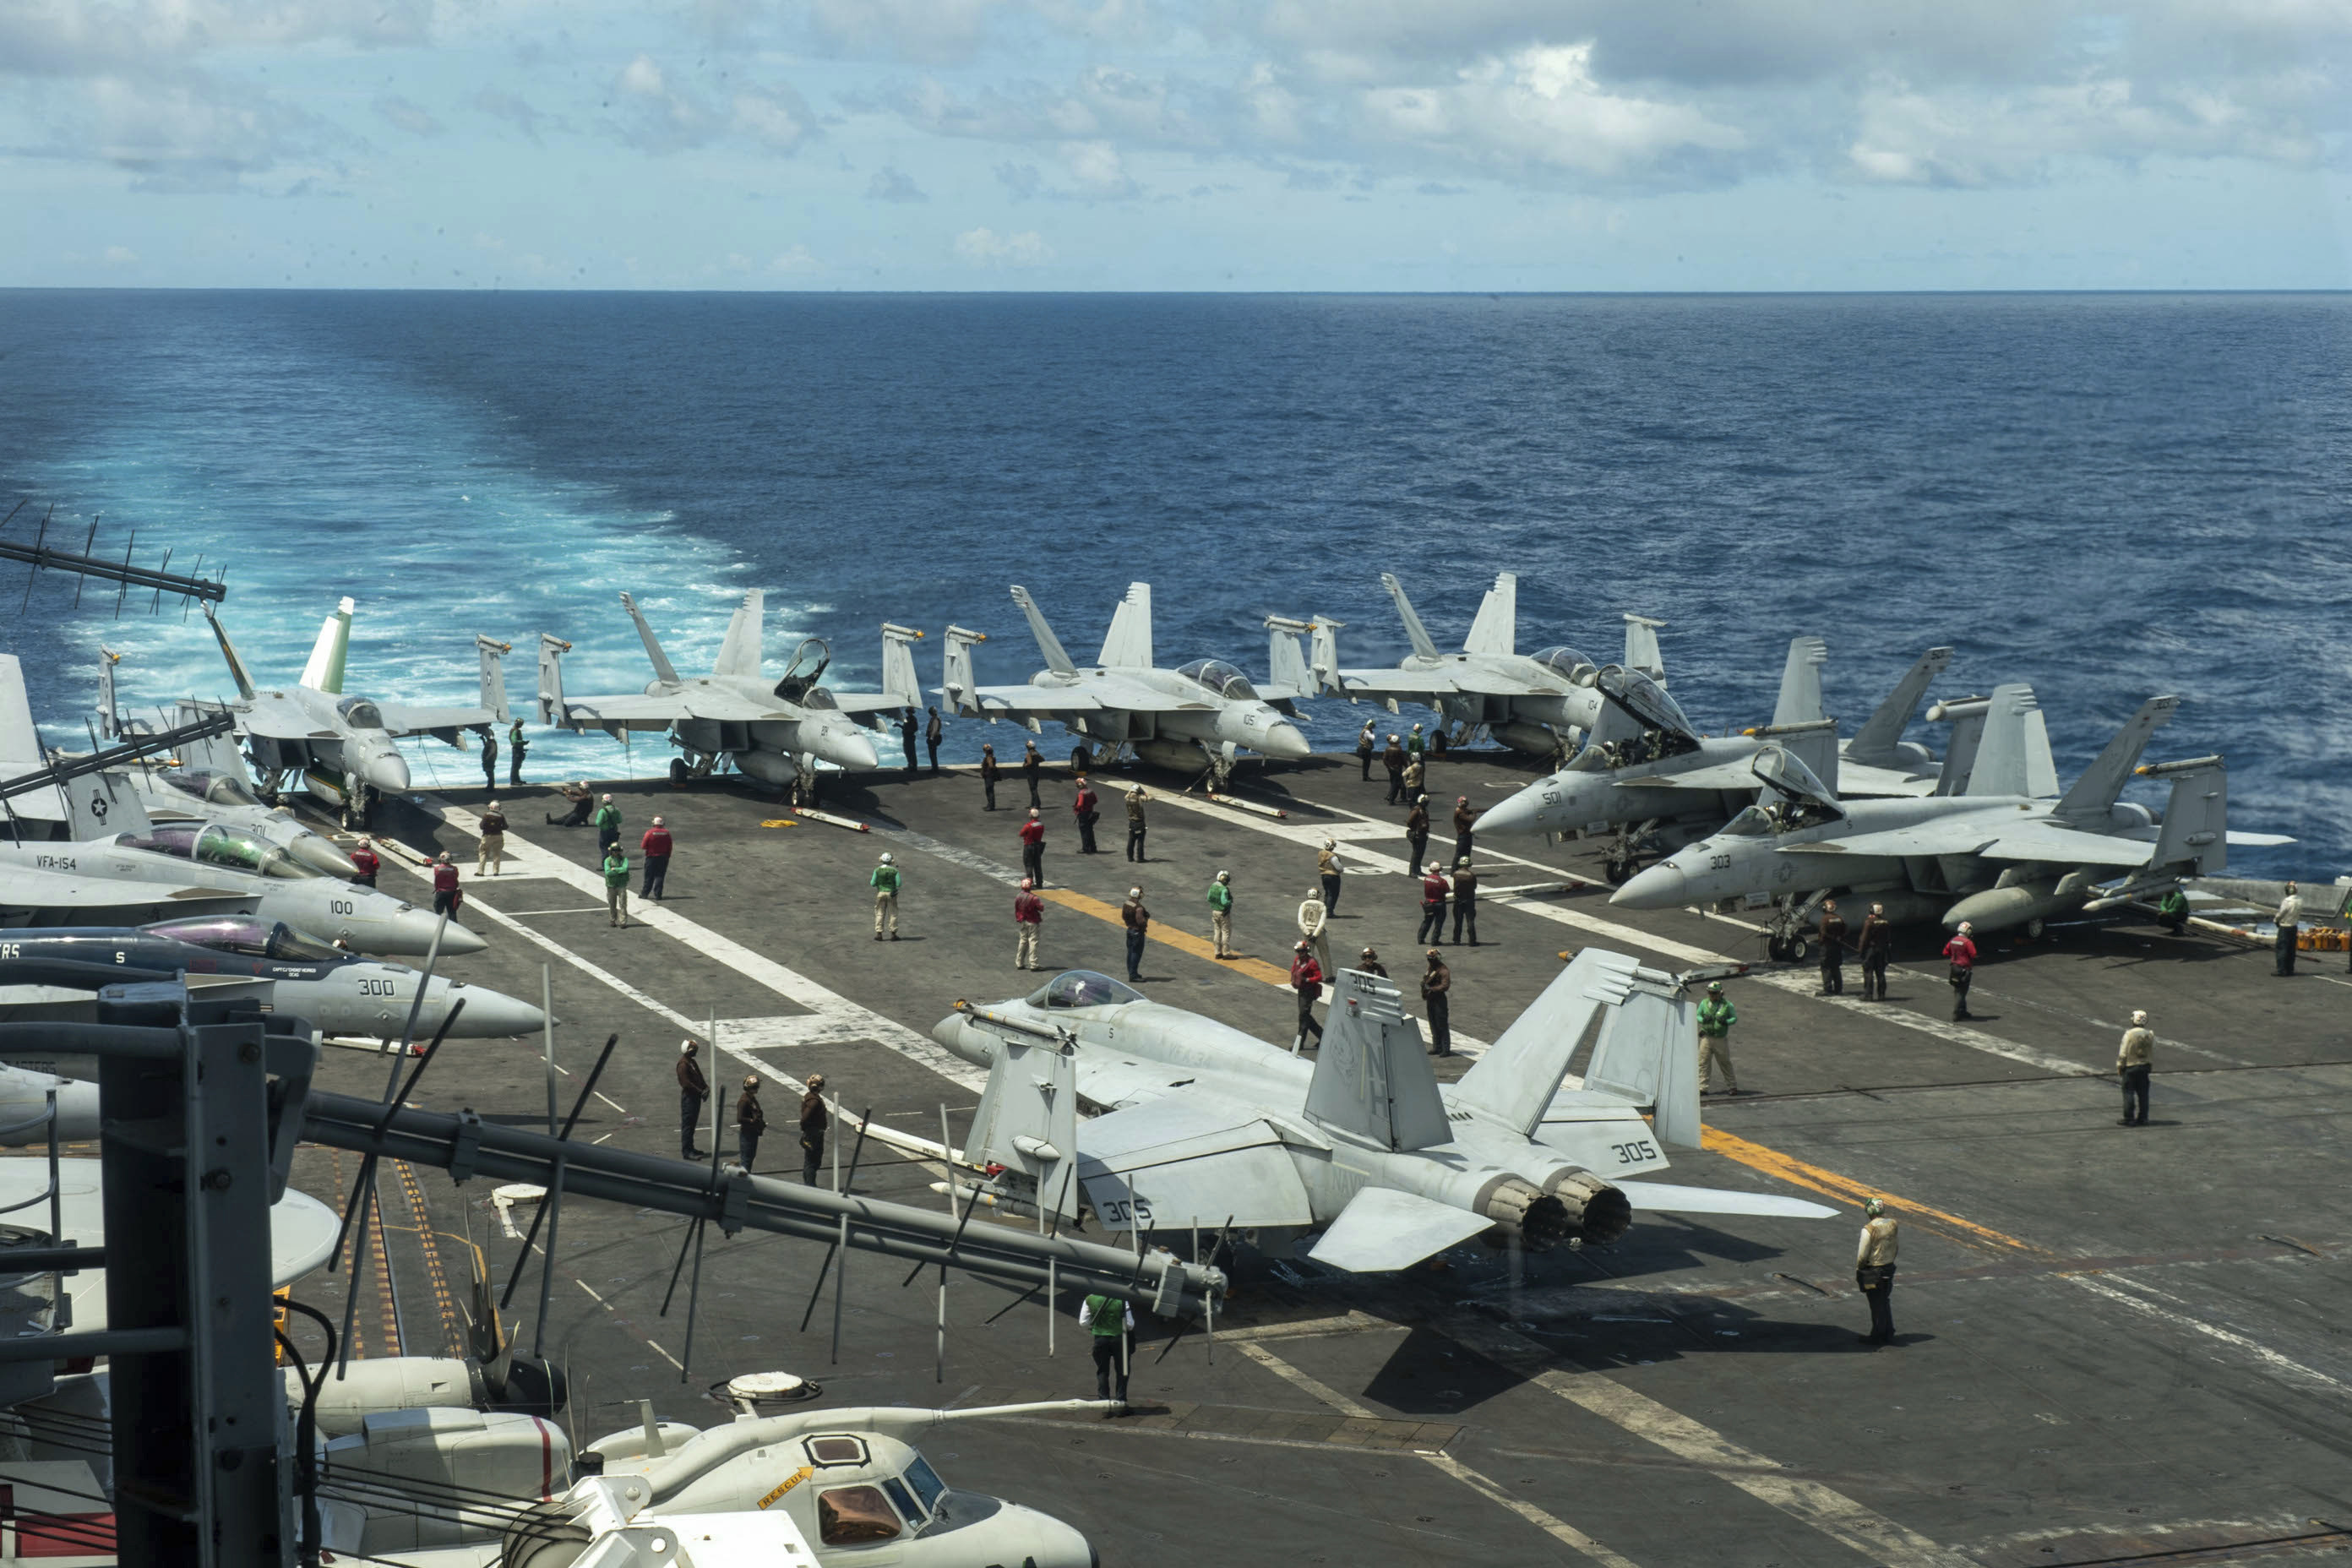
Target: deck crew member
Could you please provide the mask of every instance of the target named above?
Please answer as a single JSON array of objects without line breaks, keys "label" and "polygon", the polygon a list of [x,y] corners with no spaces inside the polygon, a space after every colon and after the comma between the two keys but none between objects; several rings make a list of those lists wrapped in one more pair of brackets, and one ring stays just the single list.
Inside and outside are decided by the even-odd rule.
[{"label": "deck crew member", "polygon": [[1700,1086],[1703,1093],[1712,1092],[1713,1071],[1717,1063],[1721,1063],[1727,1092],[1739,1094],[1728,1044],[1729,1032],[1738,1021],[1736,1008],[1725,994],[1721,981],[1711,982],[1696,1010]]},{"label": "deck crew member", "polygon": [[598,833],[598,847],[600,854],[610,851],[618,841],[623,817],[610,793],[604,793],[593,819]]},{"label": "deck crew member", "polygon": [[898,903],[902,877],[892,854],[886,851],[879,854],[877,865],[869,876],[869,887],[873,889],[875,897],[875,941],[883,941],[887,921],[889,940],[898,940]]},{"label": "deck crew member", "polygon": [[1033,741],[1024,741],[1024,747],[1020,767],[1028,786],[1030,806],[1034,809],[1041,805],[1039,789],[1043,767],[1043,760]]},{"label": "deck crew member", "polygon": [[1140,887],[1131,887],[1120,912],[1126,936],[1127,979],[1131,983],[1139,983],[1142,978],[1139,969],[1150,918],[1144,903]]},{"label": "deck crew member", "polygon": [[1895,1333],[1891,1310],[1891,1296],[1899,1246],[1898,1222],[1885,1212],[1884,1203],[1873,1196],[1863,1205],[1867,1219],[1859,1237],[1856,1263],[1856,1280],[1869,1305],[1872,1322],[1871,1332],[1861,1341],[1874,1346],[1892,1342]]},{"label": "deck crew member", "polygon": [[1222,960],[1235,957],[1232,950],[1232,898],[1230,871],[1220,868],[1208,890],[1207,900],[1210,910],[1214,958]]},{"label": "deck crew member", "polygon": [[1409,755],[1403,770],[1402,781],[1406,798],[1424,801],[1425,764],[1420,755]]},{"label": "deck crew member", "polygon": [[1429,867],[1421,885],[1422,917],[1415,942],[1433,943],[1442,940],[1448,900],[1451,889],[1446,878],[1439,868],[1433,864]]},{"label": "deck crew member", "polygon": [[759,1098],[761,1080],[757,1073],[745,1077],[736,1108],[736,1120],[739,1139],[738,1162],[747,1173],[753,1169],[759,1145],[765,1128],[764,1110]]},{"label": "deck crew member", "polygon": [[2118,1125],[2139,1126],[2147,1125],[2153,1051],[2157,1041],[2145,1011],[2136,1010],[2131,1014],[2131,1026],[2125,1031],[2119,1043],[2116,1068],[2124,1097],[2124,1112]]},{"label": "deck crew member", "polygon": [[1020,882],[1014,904],[1014,918],[1016,925],[1016,969],[1035,970],[1041,967],[1037,961],[1044,907],[1043,901],[1034,890],[1032,879],[1024,878]]},{"label": "deck crew member", "polygon": [[2160,897],[2158,906],[2158,924],[2176,937],[2183,933],[2189,912],[2189,904],[2182,889],[2177,883],[2168,887]]},{"label": "deck crew member", "polygon": [[1420,759],[1425,755],[1426,742],[1423,724],[1417,722],[1412,724],[1404,742],[1405,749],[1410,758]]},{"label": "deck crew member", "polygon": [[1294,1055],[1303,1049],[1311,1033],[1319,1046],[1322,1037],[1322,1026],[1314,1015],[1313,1005],[1318,999],[1322,986],[1323,972],[1316,961],[1307,940],[1302,938],[1295,945],[1289,980],[1297,1001],[1297,1032],[1292,1049]]},{"label": "deck crew member", "polygon": [[1404,830],[1411,851],[1409,876],[1419,877],[1422,873],[1430,831],[1430,820],[1425,795],[1416,795],[1404,824]]},{"label": "deck crew member", "polygon": [[625,930],[627,926],[628,891],[630,868],[625,850],[615,842],[608,847],[601,868],[606,888],[608,906],[608,925]]},{"label": "deck crew member", "polygon": [[1328,978],[1336,974],[1331,963],[1327,933],[1328,911],[1319,888],[1310,889],[1297,910],[1297,920],[1299,934],[1312,945],[1318,967]]},{"label": "deck crew member", "polygon": [[681,1041],[680,1055],[676,1070],[680,1094],[680,1135],[681,1159],[706,1159],[709,1153],[695,1147],[695,1138],[709,1093],[709,1084],[698,1060],[698,1043],[690,1037]]},{"label": "deck crew member", "polygon": [[520,787],[522,784],[521,772],[529,743],[525,737],[522,721],[517,720],[512,722],[509,731],[508,747],[509,788]]},{"label": "deck crew member", "polygon": [[1886,974],[1893,941],[1893,927],[1886,919],[1883,903],[1874,903],[1861,929],[1858,944],[1863,977],[1863,999],[1883,1001],[1886,1000]]},{"label": "deck crew member", "polygon": [[381,868],[381,860],[373,847],[372,838],[362,837],[357,841],[349,857],[356,868],[352,879],[353,885],[375,889]]},{"label": "deck crew member", "polygon": [[572,826],[584,825],[588,822],[594,797],[586,788],[583,781],[576,781],[571,784],[558,785],[558,794],[570,804],[568,814],[561,819],[551,814],[546,815],[547,825]]},{"label": "deck crew member", "polygon": [[1952,1016],[1955,1021],[1969,1020],[1973,1017],[1967,1005],[1979,950],[1972,940],[1973,923],[1964,921],[1959,923],[1955,935],[1945,946],[1943,952],[1949,964],[1948,982],[1954,991],[1954,1009]]},{"label": "deck crew member", "polygon": [[442,851],[436,858],[432,869],[432,883],[434,890],[433,909],[436,914],[456,918],[463,898],[460,887],[459,872],[448,851]]},{"label": "deck crew member", "polygon": [[[1089,1331],[1099,1400],[1111,1400],[1115,1376],[1118,1404],[1124,1409],[1128,1401],[1129,1380],[1129,1339],[1135,1325],[1131,1307],[1119,1299],[1101,1294],[1088,1294],[1082,1302],[1079,1314],[1080,1326]],[[1119,1413],[1107,1410],[1106,1418]]]},{"label": "deck crew member", "polygon": [[799,1142],[803,1156],[803,1180],[805,1184],[816,1185],[818,1170],[823,1159],[830,1118],[822,1094],[824,1079],[822,1074],[812,1074],[806,1081],[799,1115]]},{"label": "deck crew member", "polygon": [[656,816],[641,839],[641,855],[643,858],[643,897],[656,902],[662,901],[666,893],[666,876],[674,847],[672,837],[663,816]]},{"label": "deck crew member", "polygon": [[1132,862],[1144,863],[1147,826],[1145,806],[1149,797],[1144,786],[1138,783],[1126,795],[1125,802],[1128,829],[1127,845],[1127,858]]},{"label": "deck crew member", "polygon": [[906,773],[912,775],[919,768],[917,746],[919,725],[914,709],[910,706],[903,709],[899,725],[901,734]]},{"label": "deck crew member", "polygon": [[1359,962],[1356,966],[1360,972],[1384,978],[1390,978],[1390,973],[1379,960],[1374,949],[1368,946],[1361,950]]},{"label": "deck crew member", "polygon": [[1041,888],[1044,884],[1042,862],[1045,830],[1038,807],[1032,806],[1019,831],[1024,868],[1030,879]]},{"label": "deck crew member", "polygon": [[1001,774],[1001,767],[991,743],[984,743],[979,771],[984,792],[984,810],[992,812],[996,809],[996,786]]},{"label": "deck crew member", "polygon": [[1409,760],[1401,744],[1399,735],[1391,733],[1387,736],[1385,748],[1381,754],[1381,762],[1389,778],[1389,788],[1386,802],[1392,805],[1405,799],[1402,775]]},{"label": "deck crew member", "polygon": [[1466,796],[1459,796],[1452,816],[1452,823],[1454,833],[1454,847],[1453,858],[1457,861],[1465,860],[1473,854],[1474,824],[1478,814],[1472,809]]},{"label": "deck crew member", "polygon": [[1323,901],[1328,913],[1335,916],[1341,890],[1343,868],[1336,852],[1336,839],[1326,837],[1318,852],[1317,870],[1323,895]]},{"label": "deck crew member", "polygon": [[1463,945],[1465,924],[1468,933],[1468,945],[1479,945],[1476,931],[1478,875],[1471,860],[1465,857],[1456,860],[1452,880],[1453,910],[1453,938],[1454,945]]},{"label": "deck crew member", "polygon": [[1095,837],[1095,826],[1099,818],[1098,797],[1085,776],[1081,775],[1076,780],[1076,791],[1072,808],[1080,840],[1078,854],[1092,855],[1098,852]]},{"label": "deck crew member", "polygon": [[1369,720],[1361,729],[1356,742],[1355,752],[1360,762],[1362,780],[1369,783],[1370,766],[1377,751],[1376,724]]},{"label": "deck crew member", "polygon": [[1439,950],[1433,946],[1426,951],[1427,966],[1420,980],[1420,989],[1429,1030],[1433,1056],[1444,1057],[1453,1055],[1450,1040],[1450,969],[1443,962]]},{"label": "deck crew member", "polygon": [[477,874],[499,875],[503,858],[508,823],[497,800],[489,800],[479,822],[480,836],[478,844]]},{"label": "deck crew member", "polygon": [[935,775],[940,772],[939,754],[945,726],[936,706],[928,707],[929,715],[924,732],[928,753],[929,773]]},{"label": "deck crew member", "polygon": [[481,738],[480,763],[485,780],[486,791],[495,790],[497,781],[497,764],[499,748],[494,731],[486,725],[480,731]]},{"label": "deck crew member", "polygon": [[2290,881],[2284,884],[2284,895],[2274,915],[2276,936],[2274,941],[2275,975],[2293,976],[2294,970],[2302,911],[2302,901],[2295,882]]},{"label": "deck crew member", "polygon": [[1819,921],[1819,933],[1822,945],[1820,958],[1822,995],[1843,995],[1843,982],[1848,923],[1839,912],[1834,900],[1824,900]]}]

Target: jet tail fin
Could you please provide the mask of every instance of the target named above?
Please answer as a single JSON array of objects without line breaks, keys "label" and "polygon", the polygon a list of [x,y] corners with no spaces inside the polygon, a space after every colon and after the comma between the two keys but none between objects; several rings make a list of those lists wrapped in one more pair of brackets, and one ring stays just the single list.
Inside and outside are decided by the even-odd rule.
[{"label": "jet tail fin", "polygon": [[763,653],[764,591],[757,588],[748,591],[732,616],[713,669],[715,676],[757,678],[761,673]]},{"label": "jet tail fin", "polygon": [[2213,876],[2227,868],[2227,766],[2219,755],[2185,762],[2138,769],[2140,776],[2172,776],[2172,786],[2150,862],[2151,869],[2186,865],[2193,868],[2189,875]]},{"label": "jet tail fin", "polygon": [[2059,800],[2053,816],[2067,823],[2104,824],[2137,765],[2152,734],[2169,721],[2181,701],[2177,696],[2160,696],[2148,700],[2122,727],[2100,754]]},{"label": "jet tail fin", "polygon": [[241,699],[249,702],[257,696],[257,690],[241,659],[208,601],[203,605],[204,611]]},{"label": "jet tail fin", "polygon": [[1269,687],[1286,689],[1301,699],[1314,696],[1318,689],[1301,642],[1314,628],[1314,624],[1278,616],[1268,616],[1265,623],[1269,632]]},{"label": "jet tail fin", "polygon": [[1060,674],[1076,674],[1076,667],[1025,587],[1017,584],[1011,587],[1012,597],[1024,614],[1043,658],[1049,670]]},{"label": "jet tail fin", "polygon": [[1454,1088],[1450,1099],[1454,1109],[1474,1111],[1523,1137],[1531,1135],[1557,1094],[1573,1056],[1591,1033],[1603,1010],[1620,1004],[1630,994],[1640,965],[1631,957],[1598,949],[1585,949],[1567,966],[1503,1033]]},{"label": "jet tail fin", "polygon": [[1516,651],[1516,605],[1517,574],[1502,572],[1483,598],[1481,606],[1463,644],[1464,653],[1509,655]]},{"label": "jet tail fin", "polygon": [[561,669],[561,658],[571,650],[572,644],[541,632],[539,641],[537,710],[538,721],[543,725],[562,725],[569,723]]},{"label": "jet tail fin", "polygon": [[976,695],[976,683],[971,652],[971,645],[987,640],[985,634],[951,625],[946,629],[943,654],[942,692],[958,714],[969,716],[980,712]]},{"label": "jet tail fin", "polygon": [[1656,633],[1668,623],[1626,611],[1622,616],[1625,626],[1622,668],[1638,671],[1663,684],[1665,675]]},{"label": "jet tail fin", "polygon": [[1947,646],[1928,648],[1903,676],[1866,722],[1857,731],[1846,748],[1847,758],[1860,764],[1880,766],[1898,765],[1897,743],[1917,710],[1929,685],[1952,661],[1954,650]]},{"label": "jet tail fin", "polygon": [[1335,979],[1323,1039],[1306,1101],[1306,1114],[1324,1126],[1366,1137],[1388,1150],[1417,1150],[1452,1141],[1445,1108],[1419,1032],[1403,1018],[1401,992],[1383,979],[1354,971],[1342,971]]},{"label": "jet tail fin", "polygon": [[1077,1152],[1076,1092],[1074,1058],[1059,1044],[1023,1039],[1008,1035],[999,1040],[988,1080],[964,1144],[966,1162],[996,1163],[1035,1182],[1038,1207],[1066,1219],[1075,1217],[1081,1195],[1076,1179]]},{"label": "jet tail fin", "polygon": [[[182,742],[179,748],[180,763],[184,769],[226,774],[249,786],[253,782],[233,731],[199,740]],[[176,703],[173,724],[181,728],[223,712],[221,704],[184,699]]]},{"label": "jet tail fin", "polygon": [[300,686],[330,694],[341,695],[342,689],[352,616],[355,607],[354,601],[347,595],[341,600],[337,610],[325,618],[299,682]]},{"label": "jet tail fin", "polygon": [[1151,668],[1153,662],[1150,585],[1147,583],[1131,583],[1124,597],[1115,611],[1098,657],[1098,664],[1107,668]]},{"label": "jet tail fin", "polygon": [[1339,674],[1339,660],[1336,645],[1336,632],[1346,625],[1326,617],[1318,616],[1313,621],[1309,661],[1318,692],[1338,694],[1342,689]]},{"label": "jet tail fin", "polygon": [[885,622],[882,626],[882,692],[902,707],[918,708],[924,706],[911,647],[925,635],[919,629]]},{"label": "jet tail fin", "polygon": [[1774,728],[1815,722],[1825,717],[1821,670],[1829,652],[1824,639],[1811,636],[1798,636],[1790,642],[1772,722]]},{"label": "jet tail fin", "polygon": [[98,727],[100,739],[109,742],[119,740],[123,732],[116,689],[115,667],[122,656],[101,644],[98,709]]},{"label": "jet tail fin", "polygon": [[1694,1004],[1679,986],[1647,984],[1638,975],[1621,1001],[1610,1010],[1582,1079],[1585,1091],[1619,1095],[1636,1106],[1654,1108],[1654,1127],[1662,1142],[1673,1147],[1696,1149],[1701,1142],[1700,1094],[1696,1068],[1696,1027]]},{"label": "jet tail fin", "polygon": [[2032,689],[2019,682],[1997,686],[1987,701],[1965,786],[1957,793],[1973,796],[2024,795],[2029,794],[2029,716],[2039,714]]},{"label": "jet tail fin", "polygon": [[85,776],[60,789],[67,810],[69,839],[78,842],[110,837],[121,833],[143,833],[152,826],[142,798],[119,772],[110,771]]},{"label": "jet tail fin", "polygon": [[1382,573],[1380,579],[1392,598],[1415,657],[1434,661],[1442,657],[1419,617],[1397,578],[1391,574]]},{"label": "jet tail fin", "polygon": [[480,662],[480,706],[493,713],[499,723],[511,723],[512,718],[503,676],[502,658],[512,649],[510,645],[477,634],[477,646]]},{"label": "jet tail fin", "polygon": [[676,683],[678,679],[677,672],[631,595],[624,590],[620,595],[621,603],[632,619],[656,678],[664,682]]},{"label": "jet tail fin", "polygon": [[16,655],[0,655],[0,777],[15,778],[40,771],[49,764],[33,720],[20,659]]}]

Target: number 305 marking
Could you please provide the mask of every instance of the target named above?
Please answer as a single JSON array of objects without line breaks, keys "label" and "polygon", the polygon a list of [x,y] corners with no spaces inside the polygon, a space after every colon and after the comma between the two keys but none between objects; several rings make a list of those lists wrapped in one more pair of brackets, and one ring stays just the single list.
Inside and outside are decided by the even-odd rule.
[{"label": "number 305 marking", "polygon": [[1151,1207],[1148,1200],[1115,1200],[1104,1205],[1101,1215],[1105,1224],[1132,1222],[1150,1223],[1152,1216]]},{"label": "number 305 marking", "polygon": [[1652,1142],[1645,1139],[1612,1146],[1621,1164],[1640,1163],[1658,1157]]}]

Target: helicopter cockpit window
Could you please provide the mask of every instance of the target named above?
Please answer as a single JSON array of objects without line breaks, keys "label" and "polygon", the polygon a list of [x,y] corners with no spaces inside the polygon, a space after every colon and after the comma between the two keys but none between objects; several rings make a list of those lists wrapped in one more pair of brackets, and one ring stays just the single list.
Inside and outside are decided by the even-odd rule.
[{"label": "helicopter cockpit window", "polygon": [[1759,805],[1750,805],[1732,818],[1720,831],[1724,835],[1743,837],[1768,837],[1774,832],[1774,819]]},{"label": "helicopter cockpit window", "polygon": [[1597,676],[1598,667],[1579,650],[1564,646],[1557,646],[1540,650],[1533,656],[1537,662],[1547,667],[1563,678],[1578,684],[1590,684]]},{"label": "helicopter cockpit window", "polygon": [[385,726],[379,709],[373,701],[353,697],[344,699],[337,703],[337,711],[352,729],[383,730]]},{"label": "helicopter cockpit window", "polygon": [[846,1436],[813,1436],[805,1440],[804,1448],[813,1464],[819,1467],[848,1465],[863,1465],[867,1462],[867,1449],[862,1438]]},{"label": "helicopter cockpit window", "polygon": [[890,1540],[901,1533],[902,1524],[881,1489],[868,1484],[831,1489],[818,1494],[817,1507],[821,1541],[825,1545],[849,1545]]},{"label": "helicopter cockpit window", "polygon": [[895,1505],[899,1514],[919,1529],[927,1517],[926,1511],[918,1505],[910,1490],[898,1478],[886,1478],[879,1483],[891,1502]]},{"label": "helicopter cockpit window", "polygon": [[928,1515],[936,1509],[939,1500],[947,1490],[944,1483],[920,1454],[917,1453],[912,1456],[902,1478],[905,1483],[914,1495],[922,1513]]},{"label": "helicopter cockpit window", "polygon": [[1253,686],[1238,668],[1222,660],[1202,659],[1181,667],[1177,673],[1228,699],[1254,701],[1258,697]]},{"label": "helicopter cockpit window", "polygon": [[1047,1008],[1073,1008],[1122,1004],[1144,1000],[1142,993],[1107,975],[1094,972],[1073,970],[1057,975],[1028,998],[1029,1005]]}]

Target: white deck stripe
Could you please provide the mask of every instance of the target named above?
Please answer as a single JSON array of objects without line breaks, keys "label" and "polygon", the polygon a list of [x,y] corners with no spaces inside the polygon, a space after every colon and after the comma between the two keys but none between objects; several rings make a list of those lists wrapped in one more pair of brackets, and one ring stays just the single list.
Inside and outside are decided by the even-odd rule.
[{"label": "white deck stripe", "polygon": [[2188,1311],[2174,1311],[2115,1287],[2121,1285],[2160,1297],[2185,1308],[2189,1305],[2138,1280],[2113,1275],[2103,1280],[2082,1274],[2063,1277],[2100,1297],[2181,1329],[2232,1347],[2293,1381],[2342,1394],[2352,1393],[2352,1384],[2286,1357],[2250,1338],[2190,1315]]}]

